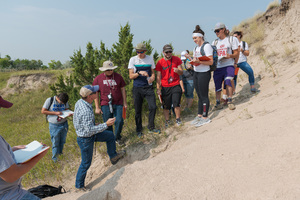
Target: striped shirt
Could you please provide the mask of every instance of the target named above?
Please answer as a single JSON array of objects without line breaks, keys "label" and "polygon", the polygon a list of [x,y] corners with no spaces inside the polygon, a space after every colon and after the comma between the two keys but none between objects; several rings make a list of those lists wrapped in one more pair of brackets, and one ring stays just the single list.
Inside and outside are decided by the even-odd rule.
[{"label": "striped shirt", "polygon": [[90,137],[94,135],[107,129],[107,127],[106,123],[95,125],[95,118],[93,109],[92,104],[91,104],[86,101],[82,99],[81,99],[76,102],[74,112],[73,119],[73,123],[78,137]]}]

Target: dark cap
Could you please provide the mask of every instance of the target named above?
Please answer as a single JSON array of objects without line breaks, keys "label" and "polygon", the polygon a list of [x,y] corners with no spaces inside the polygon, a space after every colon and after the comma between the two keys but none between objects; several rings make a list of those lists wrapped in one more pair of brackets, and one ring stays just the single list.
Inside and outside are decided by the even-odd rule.
[{"label": "dark cap", "polygon": [[169,51],[173,51],[172,47],[170,46],[172,45],[166,44],[163,48],[163,52]]}]

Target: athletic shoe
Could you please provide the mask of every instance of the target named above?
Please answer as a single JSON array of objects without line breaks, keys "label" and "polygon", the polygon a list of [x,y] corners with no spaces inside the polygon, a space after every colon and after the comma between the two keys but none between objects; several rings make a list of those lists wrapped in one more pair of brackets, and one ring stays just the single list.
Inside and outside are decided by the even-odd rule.
[{"label": "athletic shoe", "polygon": [[120,139],[121,140],[116,140],[116,143],[120,146],[124,146],[125,145],[124,141]]},{"label": "athletic shoe", "polygon": [[200,121],[201,121],[202,118],[197,116],[192,120],[191,124],[194,125],[198,123]]},{"label": "athletic shoe", "polygon": [[218,110],[223,109],[223,106],[221,104],[217,104],[214,106],[214,110]]},{"label": "athletic shoe", "polygon": [[176,123],[179,127],[182,123],[180,119],[181,118],[179,118],[177,120],[176,118]]},{"label": "athletic shoe", "polygon": [[234,104],[232,102],[228,102],[228,106],[230,110],[234,110],[236,108]]},{"label": "athletic shoe", "polygon": [[210,123],[212,121],[208,118],[204,119],[205,118],[201,118],[201,119],[196,125],[195,123],[195,127],[199,127],[206,124]]},{"label": "athletic shoe", "polygon": [[137,132],[137,136],[140,138],[143,137],[143,133],[141,132]]},{"label": "athletic shoe", "polygon": [[251,88],[251,92],[254,93],[258,92],[257,91],[256,88]]},{"label": "athletic shoe", "polygon": [[119,152],[118,152],[116,156],[110,159],[110,160],[113,165],[117,164],[118,161],[125,156],[126,152],[127,151],[123,150]]},{"label": "athletic shoe", "polygon": [[160,134],[160,130],[158,129],[154,129],[156,128],[149,130],[148,133],[159,134]]},{"label": "athletic shoe", "polygon": [[[223,101],[223,106],[227,106],[228,104],[228,99],[224,100]],[[222,101],[222,100],[221,99],[221,101]]]},{"label": "athletic shoe", "polygon": [[166,128],[170,125],[171,121],[170,120],[166,120],[165,122],[165,126]]},{"label": "athletic shoe", "polygon": [[91,189],[84,187],[80,187],[82,188],[76,188],[75,192],[86,192],[91,191]]}]

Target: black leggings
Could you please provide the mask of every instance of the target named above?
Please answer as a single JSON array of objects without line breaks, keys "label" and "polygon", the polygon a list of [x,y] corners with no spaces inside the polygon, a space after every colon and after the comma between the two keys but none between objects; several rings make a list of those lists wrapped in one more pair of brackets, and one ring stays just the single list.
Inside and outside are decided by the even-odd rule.
[{"label": "black leggings", "polygon": [[207,72],[195,72],[193,77],[194,85],[198,98],[198,113],[199,115],[203,115],[203,117],[207,117],[210,104],[208,95],[209,91],[209,84],[211,77],[211,72],[209,71]]}]

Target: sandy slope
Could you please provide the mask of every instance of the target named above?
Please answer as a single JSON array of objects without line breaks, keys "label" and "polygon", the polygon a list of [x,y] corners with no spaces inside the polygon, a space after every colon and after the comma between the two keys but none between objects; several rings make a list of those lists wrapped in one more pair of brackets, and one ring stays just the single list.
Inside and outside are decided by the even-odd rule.
[{"label": "sandy slope", "polygon": [[[276,199],[289,200],[300,198],[300,189],[299,185],[300,175],[300,103],[300,72],[298,52],[294,52],[288,59],[282,50],[285,43],[291,48],[300,46],[299,32],[292,30],[299,30],[299,2],[294,2],[293,6],[286,15],[277,16],[272,12],[273,18],[266,21],[266,32],[269,36],[264,42],[264,48],[276,50],[277,56],[267,56],[273,53],[267,50],[265,54],[273,68],[276,76],[274,78],[272,70],[263,63],[259,56],[250,56],[249,62],[255,70],[257,86],[260,91],[257,95],[250,94],[246,76],[240,71],[239,85],[235,98],[236,110],[232,111],[227,108],[220,111],[211,113],[212,123],[199,128],[190,127],[189,122],[192,117],[185,119],[184,127],[174,128],[169,131],[170,137],[162,144],[152,150],[152,145],[138,146],[136,151],[131,150],[125,160],[115,166],[110,167],[105,171],[99,172],[98,168],[104,164],[98,159],[93,163],[88,182],[88,187],[92,187],[93,191],[84,194],[71,192],[48,199],[120,199],[124,200],[157,199],[194,199],[217,200],[272,200]],[[295,34],[290,35],[290,30]]]}]

